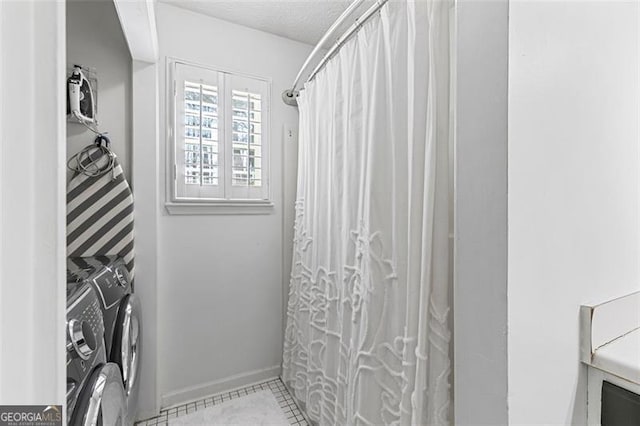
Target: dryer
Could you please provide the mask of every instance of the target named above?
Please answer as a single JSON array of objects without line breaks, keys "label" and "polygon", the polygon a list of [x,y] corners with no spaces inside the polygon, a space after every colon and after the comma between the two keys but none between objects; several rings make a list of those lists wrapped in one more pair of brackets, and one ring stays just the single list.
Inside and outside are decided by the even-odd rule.
[{"label": "dryer", "polygon": [[126,397],[127,413],[127,423],[132,425],[136,415],[139,386],[141,327],[141,319],[140,304],[138,297],[134,294],[126,265],[122,258],[114,256],[95,256],[97,257],[70,258],[68,262],[68,273],[77,283],[86,283],[92,286],[98,294],[100,309],[104,319],[105,329],[104,336],[107,359],[118,366]]},{"label": "dryer", "polygon": [[66,322],[67,354],[67,416],[69,424],[75,426],[116,425],[125,425],[127,410],[124,390],[117,365],[107,362],[104,341],[104,325],[98,297],[93,287],[85,283],[68,283],[67,288],[67,318]]}]

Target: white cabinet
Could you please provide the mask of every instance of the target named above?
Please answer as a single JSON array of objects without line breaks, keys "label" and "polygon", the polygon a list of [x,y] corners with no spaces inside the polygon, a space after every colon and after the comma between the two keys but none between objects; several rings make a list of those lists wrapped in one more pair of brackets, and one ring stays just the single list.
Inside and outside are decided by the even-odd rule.
[{"label": "white cabinet", "polygon": [[640,395],[640,291],[602,304],[585,306],[581,306],[581,359],[588,369],[588,425],[601,425],[603,381],[605,381],[634,393]]}]

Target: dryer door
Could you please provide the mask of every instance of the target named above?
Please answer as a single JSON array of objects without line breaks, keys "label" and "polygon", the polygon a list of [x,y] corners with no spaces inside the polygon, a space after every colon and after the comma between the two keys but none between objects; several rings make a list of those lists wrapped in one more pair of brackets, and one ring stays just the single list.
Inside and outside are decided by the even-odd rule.
[{"label": "dryer door", "polygon": [[141,324],[141,313],[139,300],[135,294],[130,294],[123,299],[118,313],[111,356],[111,360],[119,365],[121,369],[123,382],[127,401],[128,419],[132,422],[137,410],[138,389],[139,385],[140,355],[140,346],[142,329]]},{"label": "dryer door", "polygon": [[83,387],[79,401],[73,414],[70,424],[74,426],[126,426],[126,404],[124,391],[118,366],[112,363],[107,363],[94,371],[85,387]]}]

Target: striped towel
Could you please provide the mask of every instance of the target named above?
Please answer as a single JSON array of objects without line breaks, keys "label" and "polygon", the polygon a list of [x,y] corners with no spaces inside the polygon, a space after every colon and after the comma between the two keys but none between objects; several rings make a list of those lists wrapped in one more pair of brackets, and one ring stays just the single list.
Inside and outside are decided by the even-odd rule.
[{"label": "striped towel", "polygon": [[[81,257],[115,255],[123,257],[132,280],[134,275],[134,238],[133,215],[133,198],[131,190],[126,180],[121,167],[116,157],[114,170],[98,177],[90,177],[83,174],[76,174],[68,184],[67,193],[67,257]],[[108,160],[106,155],[98,160],[106,164]]]}]

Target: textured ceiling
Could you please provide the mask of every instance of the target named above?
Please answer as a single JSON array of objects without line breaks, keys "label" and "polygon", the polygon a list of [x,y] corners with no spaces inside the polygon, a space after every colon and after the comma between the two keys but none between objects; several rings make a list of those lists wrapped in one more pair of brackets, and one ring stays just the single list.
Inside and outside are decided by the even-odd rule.
[{"label": "textured ceiling", "polygon": [[237,0],[233,1],[225,0],[158,0],[163,2],[228,21],[310,44],[315,45],[330,26],[346,8],[351,0]]}]

